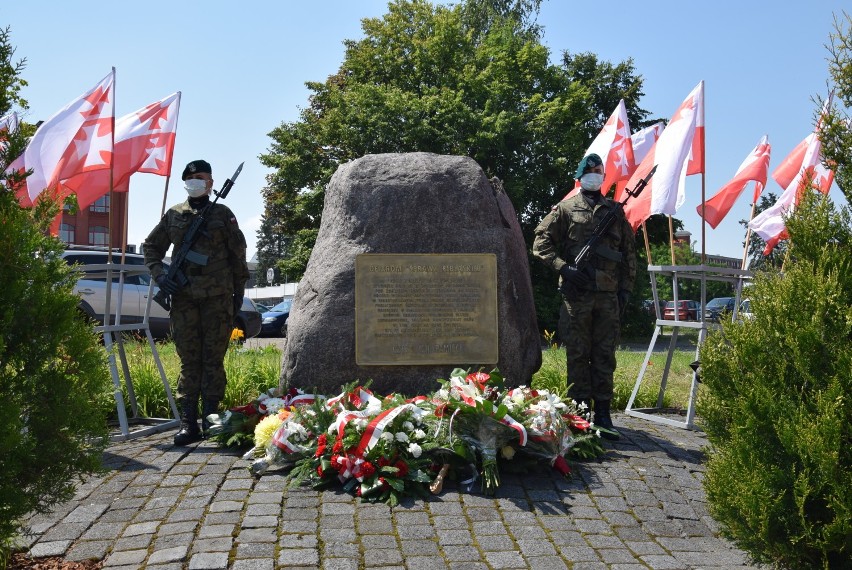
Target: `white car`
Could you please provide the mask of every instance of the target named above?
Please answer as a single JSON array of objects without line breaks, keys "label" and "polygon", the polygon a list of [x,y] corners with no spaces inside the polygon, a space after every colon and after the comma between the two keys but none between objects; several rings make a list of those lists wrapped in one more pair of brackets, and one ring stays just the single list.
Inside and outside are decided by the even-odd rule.
[{"label": "white car", "polygon": [[[81,298],[79,309],[90,319],[100,325],[104,325],[104,315],[106,311],[106,273],[86,273],[86,266],[105,265],[108,261],[108,252],[104,250],[68,249],[61,255],[67,263],[80,265],[81,276],[76,285],[74,290]],[[125,274],[123,288],[118,288],[119,276],[116,272],[112,278],[113,285],[110,292],[110,323],[114,325],[119,293],[121,293],[121,317],[120,324],[142,323],[149,290],[150,276],[142,255],[125,253],[124,265],[140,266],[138,273],[132,270]],[[169,313],[159,305],[152,301],[149,316],[149,327],[154,338],[166,338],[169,333]],[[111,252],[111,260],[113,264],[121,264],[121,252]],[[155,284],[151,293],[155,296],[158,290]]]},{"label": "white car", "polygon": [[743,320],[752,320],[754,317],[750,307],[750,299],[744,299],[741,303],[738,312],[739,318]]},{"label": "white car", "polygon": [[[102,266],[107,264],[108,252],[103,249],[67,249],[62,255],[63,259],[71,265],[78,264],[81,275],[73,291],[80,296],[79,310],[99,326],[104,325],[104,315],[106,311],[106,271],[95,271],[90,267],[87,273],[87,266]],[[113,285],[110,291],[110,324],[114,324],[119,294],[121,292],[121,317],[120,324],[129,324],[142,323],[147,302],[151,277],[148,269],[144,264],[144,255],[126,253],[123,261],[125,265],[139,266],[139,270],[131,269],[125,273],[123,287],[118,288],[119,278],[117,271],[112,278]],[[235,319],[234,326],[242,330],[244,339],[253,338],[259,334],[261,327],[261,317],[250,298],[244,297],[243,304]],[[152,299],[149,314],[149,328],[154,338],[163,339],[169,336],[170,317],[168,312]],[[111,259],[113,264],[122,264],[121,252],[112,252]],[[155,284],[151,290],[152,297],[158,293],[159,289]]]}]

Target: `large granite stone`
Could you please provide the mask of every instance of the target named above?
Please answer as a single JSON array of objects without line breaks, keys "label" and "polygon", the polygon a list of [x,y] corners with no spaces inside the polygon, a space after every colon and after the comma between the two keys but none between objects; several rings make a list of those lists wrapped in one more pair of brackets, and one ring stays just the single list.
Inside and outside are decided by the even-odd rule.
[{"label": "large granite stone", "polygon": [[294,387],[337,395],[341,386],[356,380],[372,380],[371,389],[380,395],[396,391],[409,395],[432,393],[438,386],[436,379],[447,378],[455,366],[466,368],[476,363],[459,362],[454,365],[405,365],[357,366],[355,360],[355,256],[362,253],[494,253],[497,259],[499,351],[498,367],[509,385],[529,384],[541,364],[541,347],[533,300],[526,247],[513,205],[496,179],[491,183],[472,158],[422,153],[368,155],[339,167],[326,189],[324,207],[317,241],[297,290],[288,323],[288,337],[282,361],[281,388]]}]

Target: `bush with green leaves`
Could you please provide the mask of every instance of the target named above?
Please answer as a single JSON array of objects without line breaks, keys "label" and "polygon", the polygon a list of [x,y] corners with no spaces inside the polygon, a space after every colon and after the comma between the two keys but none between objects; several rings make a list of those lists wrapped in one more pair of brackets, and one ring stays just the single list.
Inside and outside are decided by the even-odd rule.
[{"label": "bush with green leaves", "polygon": [[754,320],[724,324],[721,332],[709,335],[701,350],[701,368],[706,393],[698,408],[712,447],[705,482],[710,511],[737,545],[750,553],[756,561],[792,569],[847,568],[852,557],[852,247],[852,226],[848,207],[838,212],[827,198],[808,195],[787,223],[792,245],[785,272],[757,276],[750,295]]},{"label": "bush with green leaves", "polygon": [[[105,354],[91,326],[83,320],[77,309],[79,298],[72,292],[76,277],[60,257],[64,244],[47,234],[49,224],[59,211],[57,204],[44,201],[33,209],[22,209],[13,194],[0,187],[0,347],[0,568],[4,567],[10,548],[21,529],[21,519],[29,513],[46,511],[73,497],[76,478],[99,471],[108,433],[104,407],[95,403],[110,397],[110,381]],[[0,159],[0,168],[5,169],[10,152],[20,152],[25,142],[14,137]]]}]

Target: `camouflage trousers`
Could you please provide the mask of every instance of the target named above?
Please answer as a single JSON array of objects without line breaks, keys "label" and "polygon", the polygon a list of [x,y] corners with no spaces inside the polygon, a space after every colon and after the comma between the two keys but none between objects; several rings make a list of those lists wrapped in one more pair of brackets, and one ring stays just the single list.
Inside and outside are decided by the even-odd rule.
[{"label": "camouflage trousers", "polygon": [[224,358],[229,345],[234,321],[232,295],[226,295],[197,299],[179,293],[174,296],[170,319],[171,332],[180,361],[180,372],[177,388],[177,397],[181,400],[197,401],[199,395],[204,399],[220,401],[224,398],[226,383],[226,375],[224,367]]},{"label": "camouflage trousers", "polygon": [[618,302],[616,292],[600,291],[582,292],[577,299],[570,301],[563,301],[559,320],[560,336],[566,347],[568,381],[569,385],[568,395],[575,400],[611,400],[613,393],[613,377],[616,366],[615,354],[620,334],[620,319]]}]

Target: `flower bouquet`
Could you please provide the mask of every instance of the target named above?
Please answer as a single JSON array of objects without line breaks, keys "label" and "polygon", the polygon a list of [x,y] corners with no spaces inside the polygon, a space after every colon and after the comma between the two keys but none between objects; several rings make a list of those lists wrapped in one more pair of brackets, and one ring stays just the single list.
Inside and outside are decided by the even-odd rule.
[{"label": "flower bouquet", "polygon": [[[427,417],[429,413],[418,405],[425,397],[405,401],[401,395],[392,395],[382,400],[371,396],[366,399],[346,393],[334,400],[341,406],[334,421],[323,434],[319,435],[313,456],[298,461],[291,478],[291,485],[307,482],[319,489],[338,484],[346,491],[354,494],[367,502],[385,502],[393,506],[404,496],[427,496],[426,486],[433,481],[427,469],[432,463],[426,452],[435,445],[427,433]],[[363,404],[351,410],[351,404],[360,400]]]},{"label": "flower bouquet", "polygon": [[573,400],[564,401],[558,396],[546,390],[534,390],[525,386],[521,386],[508,392],[500,402],[519,418],[528,433],[528,442],[518,449],[523,453],[534,458],[547,460],[548,464],[566,476],[570,475],[570,468],[565,457],[578,442],[595,437],[589,430],[591,425],[585,419],[578,415],[581,411]]},{"label": "flower bouquet", "polygon": [[479,476],[481,476],[481,491],[485,494],[494,495],[500,483],[497,455],[500,450],[510,442],[517,439],[524,443],[526,439],[525,428],[509,415],[507,406],[496,403],[500,398],[503,387],[503,379],[496,370],[489,374],[484,372],[468,373],[461,369],[454,369],[448,381],[442,381],[442,388],[433,396],[433,402],[436,406],[436,413],[449,416],[449,447],[456,448],[456,437],[470,447],[479,456]]},{"label": "flower bouquet", "polygon": [[254,432],[257,425],[266,417],[275,415],[281,410],[311,395],[306,395],[297,389],[292,389],[285,394],[281,395],[277,388],[270,388],[248,404],[242,406],[231,408],[222,413],[211,414],[206,418],[210,423],[207,438],[225,447],[241,447],[254,442]]}]

